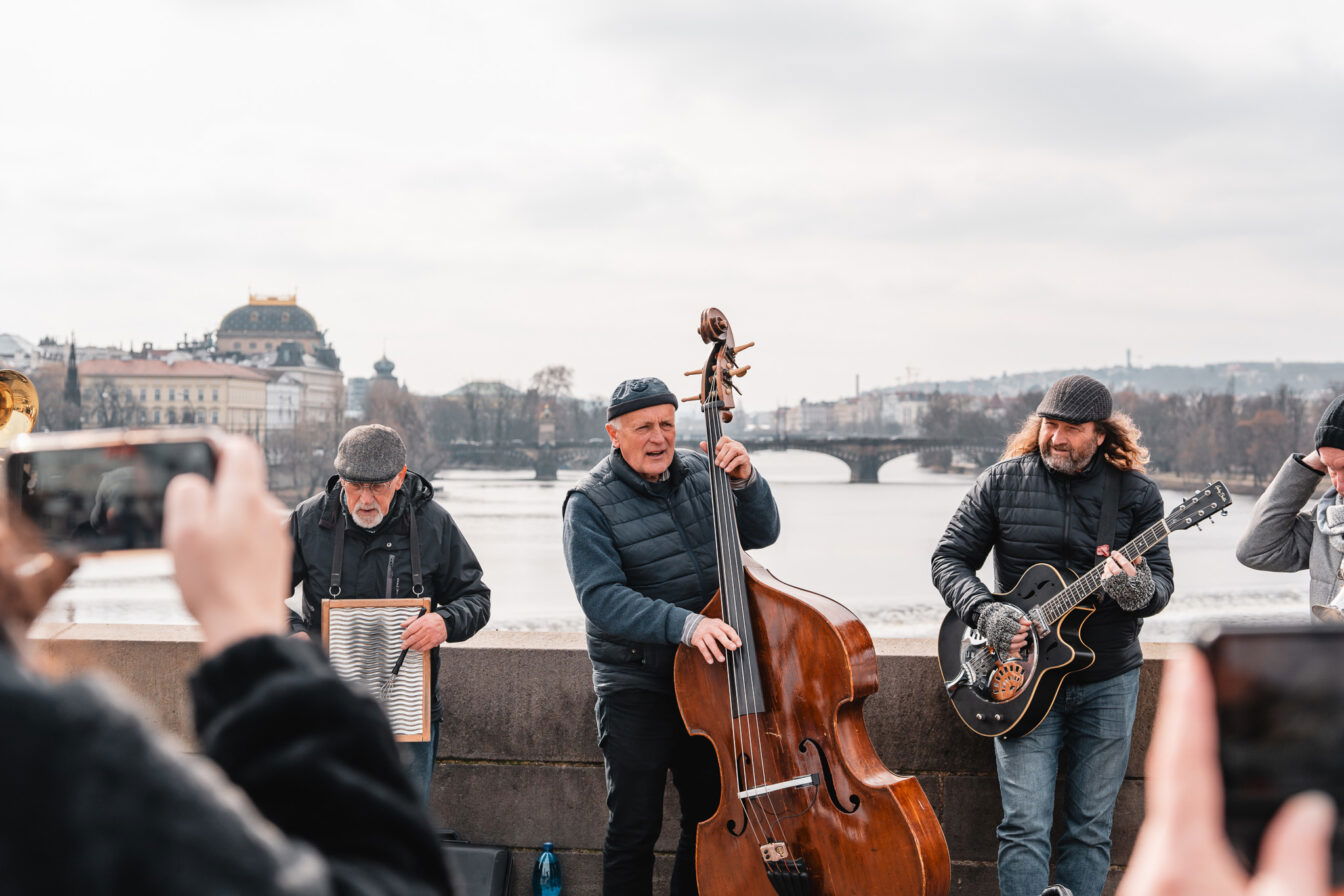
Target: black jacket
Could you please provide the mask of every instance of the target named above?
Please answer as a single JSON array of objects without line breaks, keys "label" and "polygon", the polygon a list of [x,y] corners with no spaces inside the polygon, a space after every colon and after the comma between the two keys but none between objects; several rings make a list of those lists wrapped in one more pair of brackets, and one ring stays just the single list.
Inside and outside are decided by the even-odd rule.
[{"label": "black jacket", "polygon": [[[364,530],[347,518],[340,597],[348,599],[405,598],[413,597],[408,512],[416,514],[425,597],[430,597],[432,610],[445,620],[448,642],[464,641],[485,626],[490,614],[490,590],[482,580],[482,570],[475,555],[448,512],[433,499],[433,487],[424,477],[410,471],[382,523],[372,531]],[[321,639],[321,601],[329,597],[336,517],[345,512],[338,476],[330,478],[326,491],[301,503],[291,514],[290,531],[295,545],[291,588],[303,582],[303,615],[290,613],[291,631],[307,631],[316,641]],[[433,719],[441,719],[437,684],[440,664],[438,647],[431,654]]]},{"label": "black jacket", "polygon": [[208,763],[141,723],[120,693],[87,679],[55,684],[32,677],[6,648],[0,650],[0,890],[6,893],[81,894],[436,894],[450,891],[436,837],[401,766],[382,709],[341,682],[312,646],[267,636],[240,642],[204,664],[191,682],[199,741]]},{"label": "black jacket", "polygon": [[[991,549],[995,552],[996,592],[1007,592],[1030,566],[1041,562],[1082,575],[1101,561],[1096,552],[1105,465],[1099,454],[1085,471],[1073,476],[1054,473],[1036,452],[996,463],[979,477],[954,514],[932,557],[933,581],[947,603],[967,625],[974,625],[984,604],[993,596],[976,575]],[[1166,540],[1144,556],[1151,568],[1155,589],[1151,603],[1136,612],[1123,611],[1113,600],[1104,599],[1083,630],[1083,639],[1098,653],[1095,665],[1070,677],[1075,682],[1101,681],[1137,667],[1143,662],[1138,640],[1142,617],[1154,615],[1168,605],[1173,589],[1173,571]],[[1154,482],[1138,472],[1122,473],[1114,547],[1119,548],[1163,516],[1162,498]]]}]

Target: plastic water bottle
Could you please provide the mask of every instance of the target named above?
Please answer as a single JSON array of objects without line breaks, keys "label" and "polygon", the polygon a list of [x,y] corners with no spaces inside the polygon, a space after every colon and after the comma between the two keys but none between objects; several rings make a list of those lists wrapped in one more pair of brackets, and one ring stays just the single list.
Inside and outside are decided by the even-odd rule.
[{"label": "plastic water bottle", "polygon": [[532,896],[561,896],[561,871],[559,861],[553,850],[553,843],[548,841],[542,844],[542,851],[539,855],[534,867],[532,879]]}]

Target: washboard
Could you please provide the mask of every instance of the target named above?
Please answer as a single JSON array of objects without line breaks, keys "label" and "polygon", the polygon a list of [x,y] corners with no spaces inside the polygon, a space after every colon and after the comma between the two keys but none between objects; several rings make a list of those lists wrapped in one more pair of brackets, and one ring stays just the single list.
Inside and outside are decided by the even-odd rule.
[{"label": "washboard", "polygon": [[383,705],[397,741],[422,742],[430,740],[430,693],[431,661],[429,652],[409,651],[386,697],[381,694],[402,651],[402,622],[415,619],[422,607],[428,612],[429,600],[425,598],[403,599],[326,599],[322,601],[324,645],[333,667],[341,678],[369,693]]}]

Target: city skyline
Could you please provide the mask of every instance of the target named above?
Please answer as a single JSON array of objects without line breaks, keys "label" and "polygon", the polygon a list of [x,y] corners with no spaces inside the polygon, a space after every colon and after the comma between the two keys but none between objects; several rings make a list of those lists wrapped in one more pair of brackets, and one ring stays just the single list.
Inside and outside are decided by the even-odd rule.
[{"label": "city skyline", "polygon": [[13,85],[0,185],[1,293],[15,314],[2,329],[102,344],[196,338],[253,293],[294,291],[327,331],[347,375],[365,375],[384,349],[415,392],[445,392],[471,379],[520,379],[552,363],[574,367],[577,395],[605,395],[622,377],[653,374],[673,380],[705,359],[694,329],[703,306],[723,308],[741,340],[757,342],[743,400],[760,408],[833,398],[908,377],[937,382],[1017,370],[1118,365],[1130,349],[1136,365],[1333,359],[1308,330],[1341,282],[1341,161],[1341,10],[1328,3],[1028,4],[733,3],[591,0],[562,7],[516,1],[463,10],[403,1],[378,6],[135,1],[108,9],[58,1],[19,9],[0,43],[0,75]]}]

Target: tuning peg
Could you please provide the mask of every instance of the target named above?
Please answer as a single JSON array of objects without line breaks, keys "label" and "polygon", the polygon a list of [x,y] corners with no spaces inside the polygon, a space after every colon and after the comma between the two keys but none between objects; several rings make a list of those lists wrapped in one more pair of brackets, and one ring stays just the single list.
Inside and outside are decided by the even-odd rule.
[{"label": "tuning peg", "polygon": [[1224,517],[1228,516],[1229,512],[1225,509],[1223,510],[1222,510],[1220,515]]},{"label": "tuning peg", "polygon": [[698,394],[692,396],[680,399],[682,402],[689,403],[697,402],[701,400],[701,396]]},{"label": "tuning peg", "polygon": [[704,371],[700,369],[688,371],[683,375],[688,376],[697,376],[702,375]]},{"label": "tuning peg", "polygon": [[741,367],[729,370],[730,375],[734,377],[739,377],[744,376],[751,368],[751,364]]},{"label": "tuning peg", "polygon": [[733,353],[736,354],[740,353],[754,346],[756,344],[754,341],[735,346]]}]

